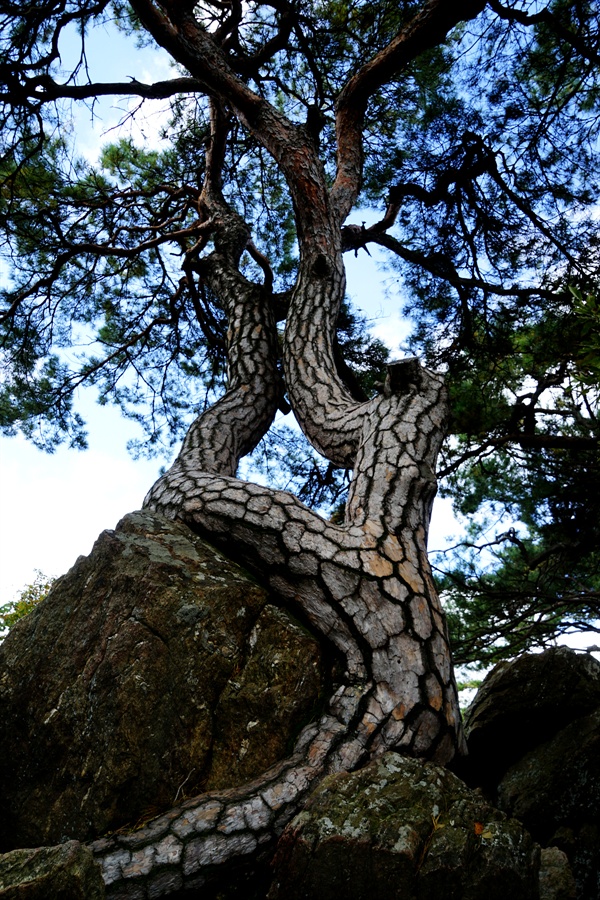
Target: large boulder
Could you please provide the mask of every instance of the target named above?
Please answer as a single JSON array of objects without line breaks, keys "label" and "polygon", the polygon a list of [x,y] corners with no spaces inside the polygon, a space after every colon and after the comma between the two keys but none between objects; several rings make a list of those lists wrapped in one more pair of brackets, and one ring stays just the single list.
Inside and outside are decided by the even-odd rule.
[{"label": "large boulder", "polygon": [[95,861],[91,850],[76,841],[70,841],[58,846],[16,850],[0,856],[0,900],[66,900],[103,900],[105,893],[100,867]]},{"label": "large boulder", "polygon": [[600,707],[595,713],[572,722],[552,738],[527,753],[507,771],[498,787],[498,806],[522,821],[537,841],[544,845],[555,845],[567,854],[575,876],[578,900],[596,900],[600,895]]},{"label": "large boulder", "polygon": [[115,530],[102,533],[89,557],[79,559],[69,573],[57,581],[45,602],[14,628],[0,647],[0,847],[8,849],[58,843],[70,838],[87,840],[122,826],[133,825],[210,786],[229,787],[255,776],[284,755],[295,735],[316,710],[323,685],[323,666],[319,644],[299,624],[269,603],[269,596],[249,575],[183,526],[144,511],[125,516]]},{"label": "large boulder", "polygon": [[565,647],[559,647],[537,654],[526,654],[512,661],[500,663],[487,675],[465,715],[465,731],[470,755],[464,773],[469,782],[493,791],[504,772],[527,752],[550,738],[572,722],[600,708],[600,663],[589,654],[582,654]]},{"label": "large boulder", "polygon": [[478,792],[473,791],[448,770],[390,752],[356,773],[330,776],[317,788],[300,814],[287,827],[280,840],[274,862],[274,878],[268,900],[392,900],[417,897],[422,900],[504,900],[509,896],[521,900],[538,899],[539,849],[520,823],[492,808]]}]

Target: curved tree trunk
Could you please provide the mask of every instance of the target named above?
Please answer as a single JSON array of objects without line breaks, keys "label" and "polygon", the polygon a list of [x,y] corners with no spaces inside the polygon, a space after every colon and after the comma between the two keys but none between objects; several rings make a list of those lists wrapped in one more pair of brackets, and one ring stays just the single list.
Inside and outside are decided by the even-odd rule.
[{"label": "curved tree trunk", "polygon": [[[360,132],[367,100],[379,84],[429,46],[434,46],[454,23],[478,12],[484,2],[475,0],[459,11],[449,0],[430,0],[402,34],[349,81],[339,98],[337,121],[338,175],[330,191],[312,138],[303,126],[292,124],[234,75],[220,51],[196,24],[186,5],[165,4],[169,18],[148,0],[131,0],[145,27],[221,101],[213,101],[212,135],[201,207],[214,221],[215,250],[202,261],[202,273],[228,312],[229,387],[223,398],[194,423],[172,468],[155,484],[145,501],[148,508],[183,522],[213,542],[230,550],[266,583],[280,603],[299,613],[344,659],[344,670],[320,719],[303,730],[291,756],[242,788],[203,795],[191,800],[130,835],[115,835],[92,845],[103,867],[109,897],[159,897],[181,887],[202,885],[222,866],[266,854],[315,783],[329,773],[353,768],[392,748],[444,764],[465,751],[445,624],[427,558],[426,541],[435,484],[435,461],[444,433],[447,405],[443,381],[411,359],[391,365],[383,394],[361,404],[352,398],[338,374],[333,351],[336,320],[345,289],[341,227],[358,194],[361,174]],[[334,463],[354,470],[344,526],[324,520],[289,494],[235,479],[238,462],[268,430],[278,403],[277,337],[269,292],[244,280],[237,267],[250,233],[224,200],[219,187],[219,153],[226,131],[225,104],[273,157],[286,178],[294,205],[300,254],[299,272],[286,320],[283,355],[287,394],[300,426],[314,446]]]},{"label": "curved tree trunk", "polygon": [[199,205],[201,214],[213,223],[214,251],[202,260],[201,270],[205,282],[220,299],[228,320],[227,353],[227,390],[223,397],[205,412],[191,425],[171,473],[192,465],[197,471],[235,476],[240,459],[253,450],[271,425],[277,409],[281,392],[280,378],[277,368],[277,337],[275,321],[268,295],[262,287],[245,279],[238,269],[240,259],[250,240],[250,230],[244,221],[226,202],[221,191],[221,170],[229,124],[228,118],[221,104],[214,99],[211,103],[211,126],[212,136],[206,155],[206,173]]},{"label": "curved tree trunk", "polygon": [[102,864],[110,896],[125,897],[134,884],[137,896],[159,896],[181,886],[200,885],[220,865],[266,852],[316,782],[330,772],[349,770],[391,748],[446,764],[464,747],[445,625],[427,561],[426,538],[435,485],[435,461],[444,432],[446,400],[442,379],[422,369],[415,359],[392,364],[383,393],[362,405],[351,398],[336,373],[332,347],[333,325],[345,289],[337,229],[329,255],[308,236],[304,241],[301,271],[287,318],[285,363],[289,396],[300,425],[327,457],[354,467],[345,525],[328,522],[287,493],[240,481],[234,477],[239,459],[270,426],[279,395],[274,321],[263,291],[245,281],[236,269],[247,234],[208,176],[202,201],[217,223],[215,250],[204,262],[205,275],[229,312],[229,388],[223,398],[194,423],[172,468],[156,483],[146,499],[146,507],[183,522],[218,545],[227,547],[268,585],[280,603],[299,613],[326,640],[332,642],[346,666],[320,720],[303,730],[292,756],[242,788],[199,796],[134,833],[97,841],[93,848]]},{"label": "curved tree trunk", "polygon": [[147,501],[148,507],[184,522],[217,543],[234,545],[239,556],[268,583],[281,602],[301,611],[323,637],[332,641],[345,660],[346,670],[320,720],[302,731],[292,756],[242,788],[199,796],[129,836],[116,836],[94,844],[111,896],[124,898],[133,882],[141,896],[159,896],[181,886],[202,885],[218,866],[265,852],[300,806],[308,791],[327,773],[350,769],[387,750],[396,749],[444,764],[463,748],[456,694],[444,622],[427,561],[426,534],[434,488],[433,465],[443,432],[445,401],[442,381],[409,360],[392,368],[385,393],[364,406],[362,431],[348,508],[348,523],[341,527],[325,521],[289,494],[202,471],[182,452],[174,468],[155,485]]},{"label": "curved tree trunk", "polygon": [[249,567],[259,572],[281,602],[300,610],[322,636],[332,642],[345,659],[346,669],[320,720],[302,731],[292,756],[243,788],[204,795],[189,801],[131,835],[101,840],[93,848],[102,864],[110,896],[125,898],[132,883],[141,891],[136,896],[159,896],[178,887],[200,885],[220,866],[265,852],[300,806],[308,791],[327,773],[350,769],[391,748],[446,764],[464,747],[444,622],[427,561],[426,534],[434,488],[433,465],[443,432],[445,401],[442,381],[409,360],[392,368],[385,393],[364,406],[362,432],[348,507],[348,523],[341,527],[325,521],[287,493],[204,472],[182,453],[173,469],[156,484],[148,498],[148,507],[184,522],[217,543],[233,545]]}]

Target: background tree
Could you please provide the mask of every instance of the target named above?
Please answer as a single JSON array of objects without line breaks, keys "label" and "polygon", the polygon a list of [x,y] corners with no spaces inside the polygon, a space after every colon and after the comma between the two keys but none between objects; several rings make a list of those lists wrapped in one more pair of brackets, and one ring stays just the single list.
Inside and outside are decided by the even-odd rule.
[{"label": "background tree", "polygon": [[[585,624],[597,614],[598,569],[587,495],[598,461],[596,301],[598,277],[598,23],[593,3],[403,2],[122,2],[52,0],[30,7],[1,0],[3,136],[0,211],[12,281],[1,297],[5,372],[0,405],[6,430],[22,429],[41,446],[85,443],[84,425],[72,404],[76,386],[86,382],[146,426],[150,451],[187,433],[174,464],[151,490],[145,504],[204,533],[259,573],[277,597],[331,643],[344,669],[322,719],[303,733],[292,757],[245,791],[199,801],[193,816],[209,825],[200,843],[172,833],[172,864],[191,874],[208,862],[253,854],[277,832],[323,772],[352,767],[390,747],[448,763],[463,746],[446,630],[427,559],[426,543],[438,452],[448,422],[444,380],[411,358],[386,366],[385,354],[345,308],[344,254],[382,245],[408,291],[415,328],[411,345],[433,369],[445,372],[453,410],[440,471],[468,514],[505,505],[513,520],[497,570],[483,577],[467,556],[452,565],[447,581],[462,659],[485,651],[500,637],[518,650],[568,624]],[[95,166],[78,159],[64,135],[69,102],[86,103],[104,95],[164,98],[171,108],[167,150],[147,150],[123,139],[106,147]],[[328,521],[289,493],[236,480],[237,465],[267,434],[277,410],[290,408],[322,463],[297,447],[286,452],[298,491],[319,508],[339,502],[344,485],[337,470],[352,471],[345,511]],[[171,55],[178,69],[167,82],[113,84],[92,79],[86,65],[86,36],[109,19],[137,40],[156,42]],[[76,66],[62,71],[61,41],[77,33],[82,51]],[[473,595],[492,625],[479,636],[465,599]],[[347,221],[362,203],[381,210],[370,228]],[[106,872],[120,878],[117,840],[105,852]],[[77,366],[68,363],[60,348],[88,342]],[[497,588],[500,582],[515,585],[510,603]],[[271,437],[271,453],[290,439]]]},{"label": "background tree", "polygon": [[40,570],[36,570],[36,575],[34,581],[20,590],[16,599],[0,606],[0,638],[4,636],[15,623],[30,613],[48,594],[55,579],[44,575]]}]

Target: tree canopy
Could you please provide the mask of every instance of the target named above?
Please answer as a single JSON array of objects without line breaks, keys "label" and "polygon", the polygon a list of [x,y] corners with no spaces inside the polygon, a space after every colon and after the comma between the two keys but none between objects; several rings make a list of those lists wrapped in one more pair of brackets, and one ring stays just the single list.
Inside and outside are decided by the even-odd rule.
[{"label": "tree canopy", "polygon": [[[230,316],[206,259],[235,236],[236,269],[244,283],[262,294],[283,329],[301,266],[302,229],[322,227],[317,216],[298,216],[300,204],[320,206],[307,159],[296,154],[300,136],[310,142],[335,202],[344,252],[362,254],[375,244],[387,252],[386,265],[399,287],[389,304],[401,305],[412,324],[411,351],[446,376],[451,402],[450,426],[439,470],[442,490],[470,520],[469,539],[437,565],[448,600],[455,655],[460,662],[494,659],[552,639],[563,630],[592,628],[600,610],[600,479],[598,401],[600,370],[600,147],[600,29],[595,2],[562,0],[347,2],[229,2],[49,0],[34,4],[0,0],[1,231],[2,247],[0,424],[7,435],[20,430],[46,450],[63,440],[84,447],[86,428],[73,401],[79,384],[95,385],[101,403],[113,402],[146,429],[140,452],[157,452],[179,440],[194,416],[220,396],[226,383]],[[163,99],[166,112],[161,147],[139,146],[118,132],[93,161],[82,157],[69,132],[74,108],[105,96],[139,98],[138,117],[149,99]],[[310,504],[339,511],[345,488],[344,458],[323,462],[294,432],[279,430],[258,446],[258,460]],[[108,23],[135,42],[163,47],[175,61],[171,79],[149,83],[132,69],[130,81],[116,84],[88,68],[86,48],[94,29]],[[338,379],[358,402],[380,391],[387,355],[356,312],[346,305],[339,314],[334,352]],[[229,238],[202,193],[208,177],[219,185]],[[277,406],[287,412],[291,383],[280,385]],[[361,225],[364,208],[377,211],[375,224]],[[66,45],[79,47],[73,66],[66,66]]]}]

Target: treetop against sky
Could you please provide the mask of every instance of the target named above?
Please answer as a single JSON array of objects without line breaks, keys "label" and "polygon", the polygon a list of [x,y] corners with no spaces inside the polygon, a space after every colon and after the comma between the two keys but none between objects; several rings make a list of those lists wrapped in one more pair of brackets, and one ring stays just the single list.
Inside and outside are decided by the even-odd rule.
[{"label": "treetop against sky", "polygon": [[[269,305],[279,333],[273,372],[283,376],[274,407],[294,409],[306,434],[327,462],[287,433],[271,431],[254,458],[308,502],[325,510],[343,502],[355,451],[356,425],[349,411],[327,425],[332,408],[357,409],[383,388],[387,352],[345,305],[341,253],[363,255],[376,245],[387,254],[386,265],[401,289],[398,300],[411,327],[410,350],[446,376],[452,414],[438,469],[442,489],[473,522],[472,545],[485,541],[496,562],[482,574],[478,551],[463,550],[446,568],[445,588],[455,607],[457,646],[483,655],[498,641],[513,641],[516,649],[568,627],[588,626],[598,609],[597,502],[587,486],[598,479],[598,193],[599,33],[595,4],[587,2],[402,2],[241,3],[61,2],[30,5],[0,1],[2,137],[0,216],[3,233],[2,352],[1,424],[7,434],[21,431],[40,446],[85,445],[85,426],[74,401],[78,385],[90,385],[145,430],[137,449],[152,454],[179,441],[196,414],[232,384],[232,347],[227,329],[238,312],[226,298],[234,283]],[[154,75],[145,58],[132,53],[114,76],[94,54],[94,33],[119,30],[119,46],[161,47],[175,65]],[[77,144],[84,110],[93,117],[99,97],[124,106],[123,127],[104,135],[98,156]],[[297,298],[320,268],[333,287],[321,320],[306,321]],[[131,122],[144,123],[150,101],[168,110],[161,141],[143,142],[131,134]],[[309,347],[314,371],[326,373],[327,388],[302,386],[298,368]],[[377,211],[367,226],[361,224],[364,207]],[[215,253],[229,260],[218,272]],[[474,621],[487,623],[480,637]]]}]

